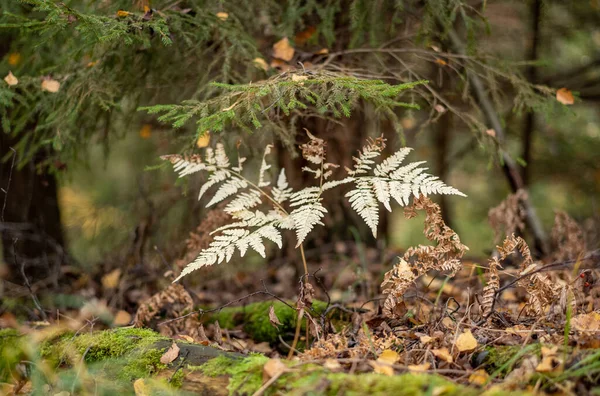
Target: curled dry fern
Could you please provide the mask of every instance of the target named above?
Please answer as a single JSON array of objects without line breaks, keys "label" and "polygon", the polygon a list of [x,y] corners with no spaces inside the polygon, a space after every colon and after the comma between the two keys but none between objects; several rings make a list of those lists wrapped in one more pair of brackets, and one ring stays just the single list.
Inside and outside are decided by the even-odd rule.
[{"label": "curled dry fern", "polygon": [[232,165],[222,144],[217,144],[215,149],[207,148],[203,160],[198,154],[187,158],[180,155],[168,155],[160,158],[170,161],[181,177],[204,171],[208,173],[208,179],[200,188],[199,199],[212,187],[216,188],[206,207],[231,199],[223,210],[232,217],[232,222],[213,231],[216,235],[207,249],[202,250],[196,259],[185,268],[176,280],[200,268],[230,260],[237,249],[242,257],[250,249],[266,257],[265,239],[272,241],[281,249],[282,245],[281,230],[294,230],[297,238],[297,248],[301,245],[313,228],[321,222],[327,211],[322,204],[322,196],[335,187],[353,182],[354,187],[346,196],[354,209],[365,221],[376,237],[379,218],[379,202],[390,212],[392,199],[402,206],[409,205],[411,196],[417,198],[431,194],[452,194],[464,196],[461,192],[445,184],[436,177],[425,173],[426,168],[420,167],[424,162],[416,162],[403,165],[404,158],[410,153],[410,148],[403,148],[377,164],[385,145],[385,138],[370,139],[360,152],[352,169],[347,169],[348,176],[340,180],[329,180],[336,165],[326,162],[326,143],[308,132],[309,142],[301,146],[303,157],[311,164],[302,170],[311,173],[318,182],[318,186],[310,186],[296,191],[288,185],[285,170],[281,169],[274,186],[268,179],[267,173],[271,167],[266,160],[272,148],[268,145],[255,183],[242,174],[245,158],[238,157],[236,166]]}]

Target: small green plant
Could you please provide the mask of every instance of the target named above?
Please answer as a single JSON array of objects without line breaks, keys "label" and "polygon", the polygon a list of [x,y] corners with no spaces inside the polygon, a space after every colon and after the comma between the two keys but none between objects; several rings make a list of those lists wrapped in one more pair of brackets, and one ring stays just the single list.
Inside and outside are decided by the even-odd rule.
[{"label": "small green plant", "polygon": [[297,238],[296,248],[300,248],[306,273],[308,272],[304,258],[303,243],[313,228],[320,223],[327,210],[322,204],[323,196],[336,187],[347,184],[355,185],[346,195],[352,207],[363,219],[376,237],[379,218],[379,202],[390,212],[392,199],[402,206],[409,205],[411,196],[416,198],[433,194],[451,194],[465,196],[460,191],[445,184],[436,177],[425,172],[426,168],[420,167],[425,161],[402,164],[411,149],[402,148],[379,163],[377,161],[385,147],[385,138],[370,139],[354,159],[353,169],[346,169],[347,177],[337,180],[331,178],[334,170],[338,165],[326,162],[326,142],[308,132],[309,142],[300,146],[304,158],[311,165],[303,167],[303,171],[313,174],[318,184],[295,191],[288,185],[285,169],[281,169],[274,185],[268,180],[267,173],[271,167],[266,160],[273,147],[266,147],[258,176],[254,182],[243,175],[243,165],[246,159],[238,156],[237,165],[232,165],[222,144],[217,144],[215,149],[207,148],[203,161],[200,155],[185,157],[178,155],[168,155],[160,158],[170,161],[181,177],[205,170],[208,174],[207,180],[200,189],[199,200],[213,186],[218,187],[206,207],[231,199],[224,209],[232,218],[232,222],[213,231],[216,235],[209,247],[201,252],[196,260],[186,266],[177,280],[202,267],[230,260],[237,249],[242,257],[250,247],[262,256],[266,257],[264,239],[272,241],[281,249],[282,245],[281,230],[294,230]]}]

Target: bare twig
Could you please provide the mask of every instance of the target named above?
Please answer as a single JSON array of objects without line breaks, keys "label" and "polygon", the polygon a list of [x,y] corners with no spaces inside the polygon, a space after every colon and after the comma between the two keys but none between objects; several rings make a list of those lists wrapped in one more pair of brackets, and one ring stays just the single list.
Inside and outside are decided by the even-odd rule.
[{"label": "bare twig", "polygon": [[[41,318],[45,321],[48,320],[47,316],[35,294],[32,289],[31,285],[27,276],[25,272],[25,263],[26,262],[22,261],[20,266],[20,270],[26,286],[28,289],[31,297],[35,305],[40,313]],[[18,265],[19,262],[17,257],[16,248],[16,244],[18,241],[18,237],[13,240],[13,256],[15,265]]]},{"label": "bare twig", "polygon": [[4,216],[5,211],[7,203],[8,195],[8,191],[9,191],[12,178],[12,174],[15,163],[16,157],[16,152],[11,146],[10,149],[13,152],[11,165],[6,189],[2,189],[2,191],[5,195],[3,203],[2,211],[1,212],[0,221],[3,222],[5,221]]}]

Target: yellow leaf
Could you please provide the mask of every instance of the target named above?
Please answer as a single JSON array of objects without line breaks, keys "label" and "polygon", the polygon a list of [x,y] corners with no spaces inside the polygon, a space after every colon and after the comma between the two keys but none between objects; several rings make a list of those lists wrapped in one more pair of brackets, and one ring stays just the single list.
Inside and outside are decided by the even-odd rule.
[{"label": "yellow leaf", "polygon": [[131,13],[127,11],[122,10],[118,10],[117,12],[117,16],[120,17],[126,17],[130,15]]},{"label": "yellow leaf", "polygon": [[384,363],[392,365],[396,363],[399,359],[399,354],[396,352],[392,350],[386,349],[380,355],[377,360],[377,362],[382,363]]},{"label": "yellow leaf", "polygon": [[124,326],[128,325],[131,321],[131,314],[123,310],[119,310],[115,316],[113,322],[114,326]]},{"label": "yellow leaf", "polygon": [[561,88],[557,90],[556,95],[556,100],[565,105],[570,105],[574,104],[574,98],[572,93],[569,89],[565,88]]},{"label": "yellow leaf", "polygon": [[140,130],[139,132],[139,136],[144,139],[147,139],[151,137],[151,132],[152,128],[150,124],[144,124]]},{"label": "yellow leaf", "polygon": [[257,67],[266,71],[270,68],[269,67],[265,60],[262,58],[258,57],[253,60],[253,64]]},{"label": "yellow leaf", "polygon": [[540,363],[536,366],[535,371],[543,373],[558,372],[562,372],[562,363],[560,359],[556,356],[545,356]]},{"label": "yellow leaf", "polygon": [[151,396],[152,392],[149,386],[145,382],[143,378],[138,378],[140,379],[135,380],[133,384],[134,388],[135,395],[138,396]]},{"label": "yellow leaf", "polygon": [[179,355],[180,349],[177,344],[173,342],[171,347],[161,356],[160,361],[163,364],[168,364],[174,361]]},{"label": "yellow leaf", "polygon": [[571,320],[571,325],[573,329],[580,331],[600,331],[600,313],[596,312],[592,312],[588,314],[581,314],[574,316]]},{"label": "yellow leaf", "polygon": [[9,65],[14,66],[18,65],[21,61],[21,57],[20,53],[10,53],[8,57],[8,61]]},{"label": "yellow leaf", "polygon": [[18,84],[18,79],[13,75],[11,71],[10,70],[8,74],[4,79],[4,81],[10,86],[14,86]]},{"label": "yellow leaf", "polygon": [[440,359],[450,363],[453,362],[453,358],[450,354],[448,349],[444,347],[445,348],[435,349],[431,351],[434,355]]},{"label": "yellow leaf", "polygon": [[288,367],[279,359],[269,359],[263,367],[263,380],[267,380],[271,378],[284,372]]},{"label": "yellow leaf", "polygon": [[448,329],[454,329],[455,325],[454,321],[452,319],[447,316],[442,320],[442,324]]},{"label": "yellow leaf", "polygon": [[447,62],[442,59],[439,59],[439,58],[435,60],[436,63],[442,66],[448,65],[447,64]]},{"label": "yellow leaf", "polygon": [[476,385],[482,386],[486,384],[489,378],[489,374],[484,370],[483,369],[479,369],[471,374],[468,379],[469,383]]},{"label": "yellow leaf", "polygon": [[456,346],[459,352],[471,351],[475,349],[478,345],[477,341],[472,334],[471,330],[467,329],[461,334],[459,336],[456,341]]},{"label": "yellow leaf", "polygon": [[224,12],[219,12],[215,15],[222,21],[226,21],[228,18],[228,13]]},{"label": "yellow leaf", "polygon": [[49,78],[43,80],[41,86],[42,90],[49,92],[54,93],[58,92],[60,88],[60,83],[53,79]]},{"label": "yellow leaf", "polygon": [[[191,336],[187,335],[183,335],[183,334],[178,336],[179,338],[184,340],[190,343],[194,343],[194,339]],[[238,340],[238,342],[241,341],[243,340]]]},{"label": "yellow leaf", "polygon": [[431,364],[429,363],[423,363],[425,364],[415,365],[408,365],[407,367],[409,371],[415,373],[419,373],[426,372],[431,366]]},{"label": "yellow leaf", "polygon": [[329,53],[329,50],[327,48],[323,48],[318,51],[314,53],[317,55],[325,55]]},{"label": "yellow leaf", "polygon": [[286,37],[276,42],[273,46],[273,56],[284,61],[289,61],[293,58],[295,51],[291,45],[288,38]]},{"label": "yellow leaf", "polygon": [[198,137],[196,144],[198,148],[203,148],[208,146],[210,142],[210,131],[206,130],[203,134]]},{"label": "yellow leaf", "polygon": [[373,368],[375,373],[383,374],[389,376],[393,376],[394,374],[394,369],[389,364],[381,363],[377,361],[369,361],[369,363]]},{"label": "yellow leaf", "polygon": [[121,269],[117,268],[102,277],[101,282],[104,289],[113,289],[117,287],[120,279],[121,273]]},{"label": "yellow leaf", "polygon": [[433,338],[427,335],[424,335],[419,338],[421,343],[424,344],[426,344],[430,342]]},{"label": "yellow leaf", "polygon": [[296,82],[303,81],[308,79],[308,77],[306,76],[295,74],[293,74],[292,77],[292,81]]}]

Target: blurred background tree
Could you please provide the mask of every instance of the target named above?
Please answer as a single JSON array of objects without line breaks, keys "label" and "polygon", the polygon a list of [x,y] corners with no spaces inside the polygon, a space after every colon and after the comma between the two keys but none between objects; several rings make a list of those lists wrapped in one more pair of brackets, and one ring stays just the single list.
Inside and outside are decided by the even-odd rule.
[{"label": "blurred background tree", "polygon": [[[170,170],[146,170],[162,153],[191,152],[220,140],[251,153],[276,140],[280,165],[295,165],[297,144],[305,142],[304,127],[327,141],[334,161],[348,165],[366,137],[384,135],[392,149],[404,144],[418,149],[415,156],[436,165],[432,172],[470,196],[467,200],[441,199],[446,218],[476,255],[492,250],[494,237],[486,221],[488,209],[519,188],[529,189],[528,233],[540,253],[545,249],[545,232],[552,225],[553,209],[564,209],[598,235],[598,214],[600,127],[598,104],[600,96],[600,4],[595,0],[572,2],[546,0],[514,1],[418,0],[236,1],[101,1],[0,0],[0,76],[7,78],[0,84],[0,148],[1,224],[5,286],[9,291],[23,284],[23,274],[41,286],[56,285],[63,276],[86,269],[101,273],[119,266],[140,284],[167,270],[182,251],[181,240],[201,222],[202,210],[195,198],[197,187],[181,184],[174,189]],[[348,229],[349,208],[328,204],[334,207],[327,224],[334,232],[318,235],[315,244],[351,239],[374,245],[366,229]],[[380,224],[387,243],[400,249],[421,241],[420,226],[391,217]],[[395,86],[423,80],[429,82],[400,90]],[[299,172],[290,178],[295,185],[305,182]],[[347,78],[345,84],[326,83],[329,78]],[[190,191],[189,199],[181,199],[181,191]],[[322,83],[308,85],[304,77]]]}]

